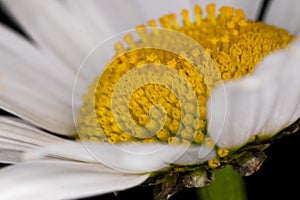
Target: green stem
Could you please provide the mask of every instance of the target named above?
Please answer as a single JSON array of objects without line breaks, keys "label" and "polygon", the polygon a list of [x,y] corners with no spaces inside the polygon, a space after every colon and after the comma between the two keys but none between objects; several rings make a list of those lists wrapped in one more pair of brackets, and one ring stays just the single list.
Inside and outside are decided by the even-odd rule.
[{"label": "green stem", "polygon": [[215,172],[215,180],[208,186],[203,187],[198,190],[199,199],[204,200],[245,200],[247,199],[245,186],[243,178],[238,173],[233,170],[231,166],[226,166],[226,167]]}]

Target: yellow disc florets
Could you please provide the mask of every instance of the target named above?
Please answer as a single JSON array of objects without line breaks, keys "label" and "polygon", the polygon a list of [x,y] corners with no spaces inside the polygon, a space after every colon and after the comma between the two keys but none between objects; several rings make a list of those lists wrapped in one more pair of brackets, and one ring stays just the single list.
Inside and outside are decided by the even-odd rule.
[{"label": "yellow disc florets", "polygon": [[[83,96],[83,102],[77,124],[82,139],[93,141],[107,141],[114,143],[131,141],[146,142],[160,141],[175,144],[203,143],[207,146],[214,146],[213,142],[207,136],[206,102],[209,96],[208,84],[210,84],[209,77],[204,81],[202,77],[185,58],[186,51],[179,55],[159,49],[149,48],[143,48],[136,50],[129,51],[148,42],[150,38],[159,38],[160,30],[157,26],[155,21],[151,20],[148,24],[152,29],[151,33],[145,31],[144,26],[138,26],[136,30],[140,37],[140,41],[134,41],[132,35],[128,34],[124,39],[128,47],[119,42],[115,45],[116,57],[108,64],[106,69],[100,77],[89,87],[88,93]],[[164,15],[159,21],[162,27],[180,32],[192,38],[202,46],[216,65],[223,80],[236,79],[251,73],[260,60],[267,54],[276,49],[286,47],[294,38],[285,30],[259,22],[255,22],[246,19],[243,10],[229,7],[221,7],[217,16],[214,3],[206,7],[207,16],[203,18],[201,6],[196,6],[194,11],[195,17],[194,23],[190,18],[187,10],[182,10],[182,26],[177,20],[175,14]],[[114,115],[111,101],[116,83],[129,71],[139,66],[152,63],[165,65],[177,71],[188,81],[196,95],[197,101],[197,108],[192,102],[188,93],[181,102],[173,90],[178,90],[182,93],[186,92],[184,88],[177,87],[179,83],[173,83],[177,86],[165,86],[155,83],[146,84],[138,88],[131,94],[128,104],[130,117],[136,125],[133,129],[127,118],[120,114],[126,111],[126,104],[122,104],[124,94],[120,94],[115,99],[119,104],[116,112],[121,115]],[[161,39],[153,40],[164,45],[178,42],[179,48],[184,48],[175,38],[166,38],[162,41]],[[200,53],[196,50],[189,52],[192,60],[201,59]],[[163,78],[169,77],[165,74],[158,74],[150,70],[148,76]],[[223,158],[228,154],[227,150],[220,149],[217,154]],[[133,84],[141,76],[137,73],[132,80]],[[207,72],[212,81],[216,81],[214,78],[215,74]],[[192,112],[199,113],[199,118],[195,116]],[[97,117],[93,118],[91,114],[96,112]],[[212,162],[211,165],[218,166],[217,162]],[[164,109],[152,106],[159,105]]]}]

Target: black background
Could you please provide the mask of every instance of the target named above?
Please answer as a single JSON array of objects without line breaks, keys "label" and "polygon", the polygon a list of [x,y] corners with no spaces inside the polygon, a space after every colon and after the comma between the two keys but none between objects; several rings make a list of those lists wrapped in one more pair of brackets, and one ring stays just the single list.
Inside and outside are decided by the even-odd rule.
[{"label": "black background", "polygon": [[[270,199],[299,199],[298,195],[300,191],[300,183],[299,185],[300,177],[300,166],[298,164],[300,149],[300,136],[299,131],[297,133],[287,136],[282,139],[277,141],[273,144],[265,151],[268,157],[259,171],[252,175],[244,178],[247,190],[247,195],[249,200]],[[153,199],[152,194],[153,187],[136,187],[119,193],[117,196],[109,194],[86,199],[120,200],[127,199]],[[185,199],[194,200],[198,199],[196,193],[196,189],[185,189],[172,197],[171,200],[181,200]],[[9,26],[24,36],[27,37],[24,33],[6,14],[1,6],[1,1],[0,3],[0,22],[1,22]],[[10,114],[0,109],[0,115],[10,115]]]}]

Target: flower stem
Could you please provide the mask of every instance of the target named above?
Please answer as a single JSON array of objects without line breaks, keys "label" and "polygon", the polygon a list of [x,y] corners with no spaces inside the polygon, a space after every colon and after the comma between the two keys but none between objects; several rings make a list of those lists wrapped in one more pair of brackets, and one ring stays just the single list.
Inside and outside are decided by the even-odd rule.
[{"label": "flower stem", "polygon": [[227,166],[215,172],[215,180],[209,185],[202,188],[199,188],[198,191],[199,199],[204,200],[245,200],[247,199],[245,186],[243,178],[235,171],[233,169],[231,166]]}]

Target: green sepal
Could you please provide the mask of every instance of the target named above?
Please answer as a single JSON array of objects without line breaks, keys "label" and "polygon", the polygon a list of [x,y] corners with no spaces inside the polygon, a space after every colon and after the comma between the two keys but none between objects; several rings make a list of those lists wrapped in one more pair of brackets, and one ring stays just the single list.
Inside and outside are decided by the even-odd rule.
[{"label": "green sepal", "polygon": [[173,195],[180,191],[185,187],[189,188],[196,187],[203,187],[209,184],[213,181],[213,171],[206,166],[202,165],[188,166],[182,166],[172,165],[168,170],[155,173],[153,173],[151,177],[142,185],[147,186],[151,186],[156,185],[153,193],[154,199],[159,200],[169,199]]}]

